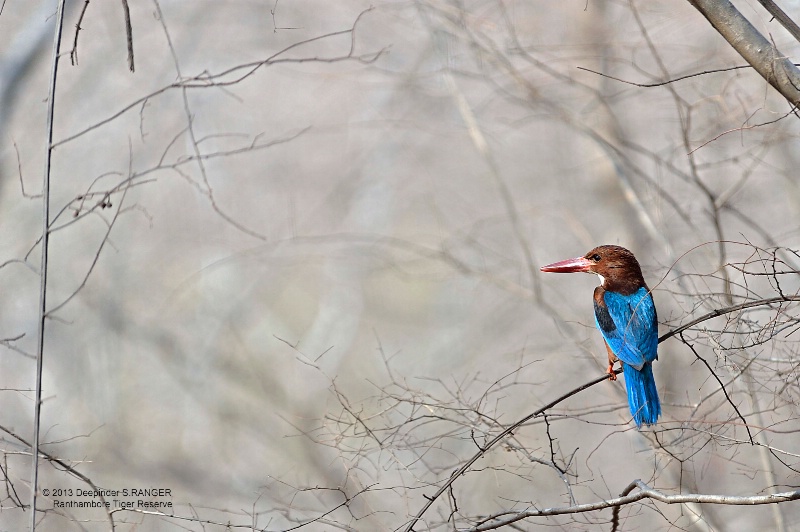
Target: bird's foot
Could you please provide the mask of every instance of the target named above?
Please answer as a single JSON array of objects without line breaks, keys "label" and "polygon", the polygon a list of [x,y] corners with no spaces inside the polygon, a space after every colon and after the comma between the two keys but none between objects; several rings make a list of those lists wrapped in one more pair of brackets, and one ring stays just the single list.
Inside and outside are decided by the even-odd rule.
[{"label": "bird's foot", "polygon": [[613,364],[609,364],[608,369],[607,367],[607,372],[609,376],[609,380],[614,381],[618,380],[617,379],[616,373],[615,373],[613,368]]}]

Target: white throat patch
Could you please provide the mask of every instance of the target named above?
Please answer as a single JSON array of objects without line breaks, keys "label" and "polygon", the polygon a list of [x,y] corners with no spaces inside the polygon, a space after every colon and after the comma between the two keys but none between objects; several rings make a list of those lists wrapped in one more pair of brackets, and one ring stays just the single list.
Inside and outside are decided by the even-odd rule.
[{"label": "white throat patch", "polygon": [[600,281],[600,285],[602,286],[603,285],[605,280],[603,276],[599,274],[596,274],[598,277]]}]

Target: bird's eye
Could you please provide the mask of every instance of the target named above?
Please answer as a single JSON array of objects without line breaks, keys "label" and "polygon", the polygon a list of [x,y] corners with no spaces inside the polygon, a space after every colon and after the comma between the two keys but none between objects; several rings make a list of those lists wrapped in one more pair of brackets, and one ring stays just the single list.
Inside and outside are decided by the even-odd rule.
[{"label": "bird's eye", "polygon": [[592,254],[591,260],[595,262],[599,262],[601,259],[600,255],[598,254],[594,254],[593,256]]}]

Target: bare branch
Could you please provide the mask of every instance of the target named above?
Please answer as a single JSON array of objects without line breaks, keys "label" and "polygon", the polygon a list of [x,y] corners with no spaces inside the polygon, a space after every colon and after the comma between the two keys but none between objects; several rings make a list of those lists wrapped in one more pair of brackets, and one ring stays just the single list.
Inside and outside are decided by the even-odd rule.
[{"label": "bare branch", "polygon": [[800,499],[800,490],[772,494],[768,495],[746,496],[716,495],[691,493],[670,495],[650,487],[640,480],[634,480],[623,493],[628,493],[638,487],[638,492],[613,499],[566,507],[557,507],[538,510],[529,510],[521,512],[504,512],[487,517],[478,525],[467,530],[471,532],[479,532],[498,529],[527,518],[588,512],[612,508],[616,508],[641,501],[646,499],[650,499],[667,504],[684,504],[688,503],[754,506],[755,505],[774,504]]},{"label": "bare branch", "polygon": [[688,0],[748,63],[793,106],[800,106],[800,70],[756,29],[736,8],[729,0]]},{"label": "bare branch", "polygon": [[72,50],[70,52],[70,57],[72,65],[74,66],[78,65],[78,42],[79,34],[82,29],[81,25],[89,4],[91,0],[85,0],[80,13],[78,20],[75,25],[75,31]]},{"label": "bare branch", "polygon": [[50,183],[51,161],[53,149],[53,134],[57,75],[63,26],[64,0],[60,0],[58,4],[54,36],[48,98],[45,146],[45,167],[43,172],[42,207],[41,258],[37,337],[34,412],[31,475],[31,512],[30,531],[35,532],[36,524],[39,470],[38,463],[42,394],[42,383],[45,331],[47,312],[46,304],[48,269],[48,246],[50,226]]},{"label": "bare branch", "polygon": [[752,69],[751,65],[744,65],[725,68],[703,70],[703,71],[676,77],[663,81],[651,83],[642,83],[626,80],[587,68],[579,66],[576,68],[599,76],[633,86],[643,88],[649,88],[662,87],[666,85],[675,83],[683,80],[715,73],[727,72],[744,69]]},{"label": "bare branch", "polygon": [[122,4],[125,21],[127,52],[128,63],[130,72],[135,72],[134,59],[132,28],[130,15],[130,11],[127,0],[121,0]]},{"label": "bare branch", "polygon": [[[519,427],[567,399],[599,383],[609,379],[609,373],[586,383],[568,392],[532,413],[509,426],[485,445],[450,476],[434,495],[425,497],[428,501],[416,514],[405,528],[405,532],[412,532],[416,524],[433,504],[454,482],[468,471],[472,465],[498,443],[511,434]],[[621,373],[622,369],[617,369],[613,371],[616,376]]]},{"label": "bare branch", "polygon": [[800,42],[800,27],[776,4],[771,0],[758,0],[764,7],[798,42]]},{"label": "bare branch", "polygon": [[[348,61],[355,61],[363,63],[371,63],[376,61],[386,50],[358,55],[354,53],[352,42],[348,54],[323,57],[318,56],[306,57],[286,58],[280,57],[294,49],[315,42],[343,35],[355,35],[357,21],[364,15],[372,9],[368,9],[361,13],[351,29],[328,33],[297,42],[282,49],[263,60],[235,66],[216,74],[210,74],[204,73],[174,82],[137,99],[110,116],[65,138],[53,143],[54,148],[73,141],[94,130],[113,121],[130,110],[138,107],[154,97],[173,89],[184,88],[204,88],[234,85],[248,78],[262,67],[282,63],[324,62],[329,63]],[[238,74],[234,79],[224,79],[232,74]]]}]

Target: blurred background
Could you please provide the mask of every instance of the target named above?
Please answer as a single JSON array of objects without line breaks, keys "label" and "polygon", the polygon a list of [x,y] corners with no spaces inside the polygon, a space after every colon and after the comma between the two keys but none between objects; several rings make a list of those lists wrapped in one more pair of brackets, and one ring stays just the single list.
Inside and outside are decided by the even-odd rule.
[{"label": "blurred background", "polygon": [[[134,73],[129,70],[124,9],[120,2],[67,2],[55,110],[48,307],[43,380],[42,450],[64,463],[41,462],[41,488],[92,489],[76,470],[101,489],[170,488],[172,508],[105,511],[55,507],[56,496],[40,498],[40,530],[402,530],[452,472],[503,428],[605,371],[606,354],[592,314],[593,276],[540,274],[540,265],[584,254],[598,244],[620,244],[636,253],[657,304],[662,334],[713,310],[798,292],[800,208],[798,122],[789,105],[745,64],[688,2],[356,1],[157,1],[130,2]],[[758,495],[795,489],[797,482],[797,310],[786,301],[727,314],[664,341],[654,370],[665,413],[657,427],[637,431],[630,419],[622,380],[597,384],[534,419],[490,451],[427,511],[415,530],[465,530],[494,513],[595,502],[615,497],[635,478],[667,493]],[[0,492],[0,530],[24,530],[29,520],[30,470],[41,223],[41,179],[55,2],[9,1],[0,10],[0,335],[0,422],[4,487]],[[800,517],[794,504],[755,507],[642,502],[621,508],[619,530],[788,530]],[[520,521],[516,529],[611,530],[608,510]],[[798,43],[754,4],[741,10],[785,55],[797,58]]]}]

